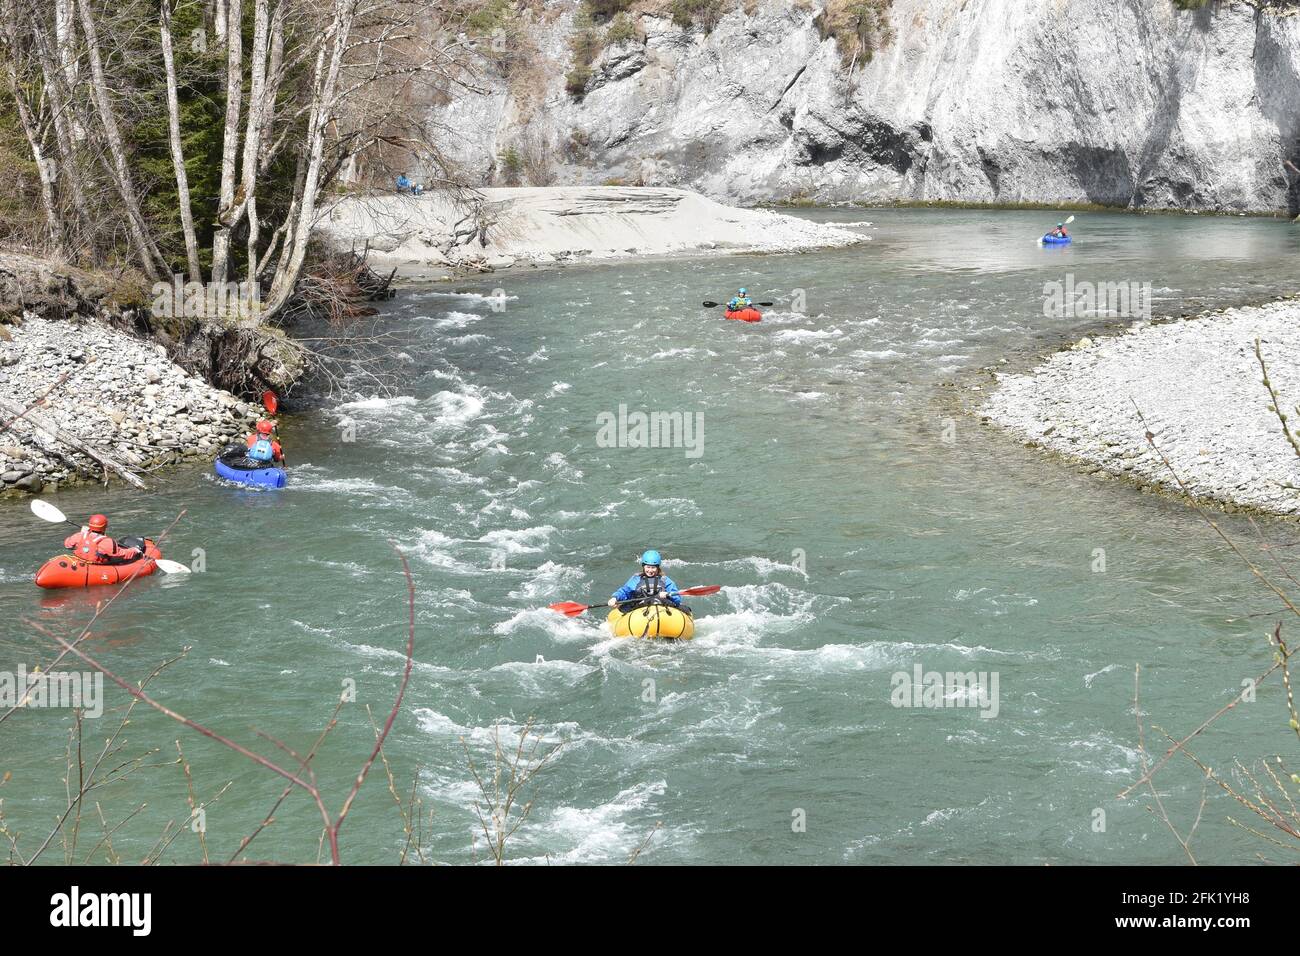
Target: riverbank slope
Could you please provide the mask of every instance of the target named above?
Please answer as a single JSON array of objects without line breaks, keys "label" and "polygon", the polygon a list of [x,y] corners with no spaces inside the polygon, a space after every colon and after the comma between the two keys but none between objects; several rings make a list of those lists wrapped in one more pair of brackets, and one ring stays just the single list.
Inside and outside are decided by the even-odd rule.
[{"label": "riverbank slope", "polygon": [[247,374],[298,376],[302,364],[276,331],[181,319],[160,322],[145,310],[143,290],[120,276],[117,288],[109,278],[20,253],[0,252],[0,492],[37,493],[72,483],[110,479],[138,483],[149,472],[190,458],[213,458],[222,445],[248,428],[260,411],[208,380],[242,381]]}]

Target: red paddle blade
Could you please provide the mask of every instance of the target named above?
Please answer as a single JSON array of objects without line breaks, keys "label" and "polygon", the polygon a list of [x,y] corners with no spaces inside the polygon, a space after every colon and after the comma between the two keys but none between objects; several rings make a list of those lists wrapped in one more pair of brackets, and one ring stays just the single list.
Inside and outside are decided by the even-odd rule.
[{"label": "red paddle blade", "polygon": [[700,596],[712,594],[719,592],[723,586],[713,585],[707,586],[699,586],[686,589],[676,592],[680,595],[691,596]]},{"label": "red paddle blade", "polygon": [[580,604],[576,602],[559,602],[548,606],[550,609],[571,617],[577,616],[587,610],[589,606]]},{"label": "red paddle blade", "polygon": [[278,397],[272,390],[265,390],[261,396],[262,402],[266,410],[271,414],[275,414],[278,409]]}]

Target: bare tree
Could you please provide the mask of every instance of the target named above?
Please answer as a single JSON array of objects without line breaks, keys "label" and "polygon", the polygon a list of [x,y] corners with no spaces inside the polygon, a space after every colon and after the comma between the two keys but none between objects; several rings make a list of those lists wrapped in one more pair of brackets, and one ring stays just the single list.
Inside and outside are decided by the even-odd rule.
[{"label": "bare tree", "polygon": [[[430,185],[454,181],[438,143],[448,132],[423,119],[426,105],[452,85],[471,86],[477,52],[463,29],[467,9],[455,0],[220,0],[203,8],[212,15],[221,73],[210,76],[223,96],[219,168],[214,160],[206,181],[218,183],[215,196],[195,197],[187,167],[184,101],[190,92],[181,79],[193,52],[183,53],[174,36],[175,17],[199,0],[123,0],[0,0],[6,22],[6,93],[18,101],[29,148],[44,177],[41,184],[47,229],[56,242],[69,224],[107,254],[119,237],[146,277],[160,280],[183,262],[191,279],[201,281],[202,237],[210,233],[210,280],[221,283],[238,278],[264,287],[262,321],[279,318],[298,291],[314,226],[345,178],[354,189],[362,169],[383,178],[390,164],[427,170]],[[165,149],[170,156],[180,222],[178,243],[169,216],[153,222],[141,199],[152,186],[132,158],[143,145],[134,138],[143,118],[165,109]],[[199,215],[215,215],[210,228],[196,221]],[[198,213],[203,204],[216,201],[211,214]]]},{"label": "bare tree", "polygon": [[160,0],[160,44],[164,64],[167,98],[169,145],[176,177],[179,206],[190,277],[192,281],[202,282],[202,276],[189,187],[181,138],[180,117],[175,62],[171,29],[172,15],[172,0]]}]

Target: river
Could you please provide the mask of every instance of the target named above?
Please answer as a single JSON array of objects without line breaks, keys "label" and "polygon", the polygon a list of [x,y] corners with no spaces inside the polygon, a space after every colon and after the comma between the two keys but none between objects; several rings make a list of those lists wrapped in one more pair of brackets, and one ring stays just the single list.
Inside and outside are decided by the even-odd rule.
[{"label": "river", "polygon": [[[1300,235],[1278,220],[1083,214],[1067,249],[1041,249],[1033,241],[1053,216],[1029,212],[833,209],[798,214],[855,225],[873,240],[855,248],[801,255],[645,261],[504,274],[455,286],[409,286],[383,310],[385,327],[405,337],[397,394],[383,394],[357,374],[336,394],[305,397],[283,425],[291,487],[273,494],[233,490],[199,468],[168,474],[150,493],[78,488],[51,498],[71,516],[106,510],[116,530],[161,530],[184,509],[164,554],[189,563],[200,548],[204,573],[137,581],[92,627],[91,653],[132,681],[190,647],[150,685],[155,697],[246,745],[274,754],[257,730],[300,750],[311,746],[346,681],[358,688],[315,764],[328,801],[337,808],[374,738],[364,708],[385,716],[404,660],[405,582],[391,539],[409,556],[417,589],[416,669],[386,752],[400,794],[415,786],[428,811],[426,859],[450,864],[488,859],[472,808],[478,791],[466,761],[490,771],[494,726],[507,750],[530,718],[555,755],[527,789],[531,814],[506,847],[514,862],[623,862],[644,843],[639,863],[1166,863],[1186,858],[1143,796],[1116,797],[1139,770],[1133,667],[1142,664],[1142,713],[1172,734],[1189,732],[1270,663],[1266,620],[1239,620],[1272,605],[1190,507],[1062,466],[961,413],[949,383],[988,383],[975,371],[1008,356],[1019,363],[1096,322],[1043,317],[1044,284],[1053,280],[1151,282],[1156,316],[1290,293]],[[174,741],[180,739],[199,801],[206,802],[205,837],[213,859],[225,859],[269,811],[283,785],[266,771],[161,717],[136,709],[122,754],[155,751],[144,768],[94,793],[110,827],[144,804],[110,839],[121,860],[142,860],[172,824],[184,827],[162,859],[200,860]],[[79,631],[104,593],[42,595],[30,579],[62,535],[12,501],[0,509],[0,667],[49,661],[51,644],[30,625]],[[30,853],[63,809],[68,712],[25,710],[0,725],[0,791],[6,824]],[[601,615],[570,620],[544,608],[553,600],[604,600],[653,546],[679,585],[723,584],[721,594],[695,599],[697,639],[674,644],[609,639]],[[1200,742],[1196,754],[1217,768],[1282,748],[1288,732],[1278,684],[1235,711]],[[341,836],[345,863],[395,862],[406,837],[381,766],[367,784]],[[298,794],[250,849],[249,859],[316,860],[320,818]],[[1235,805],[1212,792],[1193,847],[1205,861],[1250,862],[1266,846],[1226,821]],[[946,707],[893,706],[893,685],[922,672],[978,672],[993,696],[950,695]],[[695,429],[667,447],[611,447],[601,427],[622,413],[672,412]],[[1193,767],[1174,763],[1160,779],[1166,809],[1183,830],[1195,817],[1203,786]],[[725,299],[740,283],[774,305],[757,325],[727,322],[699,301]],[[99,816],[87,806],[74,858],[106,859]],[[95,748],[118,722],[111,711],[86,729]]]}]

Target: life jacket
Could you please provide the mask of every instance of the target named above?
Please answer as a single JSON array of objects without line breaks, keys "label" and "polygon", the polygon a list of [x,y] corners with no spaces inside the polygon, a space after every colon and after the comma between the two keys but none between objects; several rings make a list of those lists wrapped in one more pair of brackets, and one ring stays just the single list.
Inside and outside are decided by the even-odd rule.
[{"label": "life jacket", "polygon": [[260,438],[250,447],[245,456],[251,459],[264,462],[270,462],[274,460],[274,452],[271,440],[264,438]]},{"label": "life jacket", "polygon": [[[134,559],[135,555],[131,555],[132,548],[123,546],[107,535],[88,530],[83,534],[79,532],[68,539],[65,544],[75,555],[91,563],[102,564],[115,564]],[[143,545],[137,551],[143,554]],[[103,547],[107,541],[107,548]]]},{"label": "life jacket", "polygon": [[92,561],[100,561],[103,557],[99,549],[100,542],[107,539],[107,536],[96,532],[87,530],[86,532],[76,535],[73,550],[75,554],[84,559]]},{"label": "life jacket", "polygon": [[653,598],[661,592],[665,590],[663,586],[663,576],[660,574],[650,577],[643,574],[639,576],[639,582],[635,590],[635,597],[640,598]]}]

